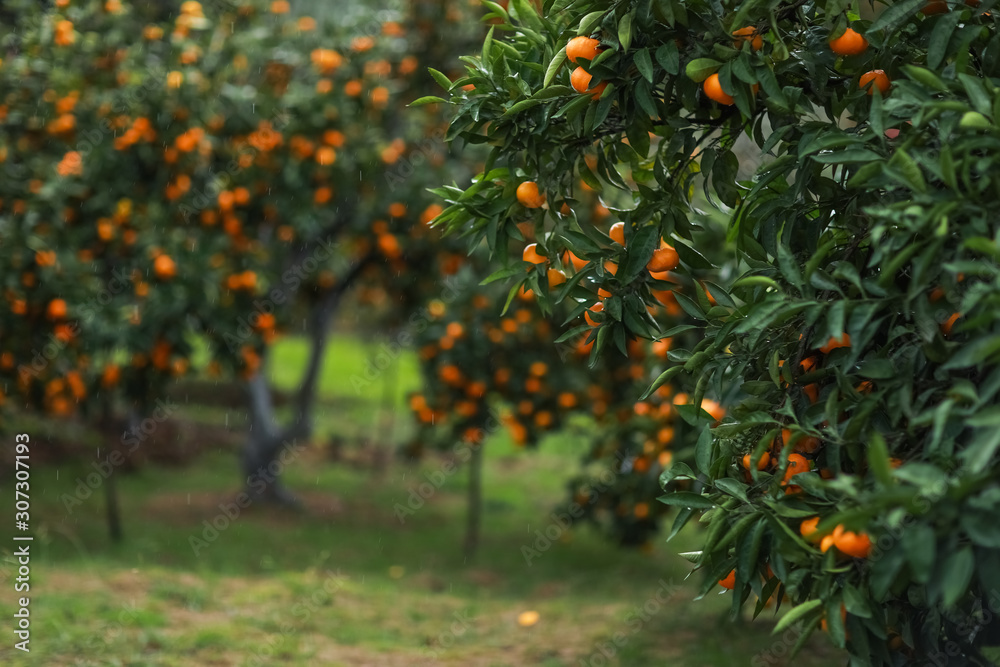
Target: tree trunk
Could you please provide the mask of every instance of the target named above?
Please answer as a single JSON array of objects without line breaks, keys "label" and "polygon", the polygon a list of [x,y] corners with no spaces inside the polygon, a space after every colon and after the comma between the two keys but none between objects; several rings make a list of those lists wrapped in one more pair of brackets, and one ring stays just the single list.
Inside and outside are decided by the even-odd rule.
[{"label": "tree trunk", "polygon": [[481,522],[482,502],[482,458],[483,442],[470,443],[471,457],[469,464],[466,531],[464,545],[464,554],[467,561],[473,559],[478,548]]},{"label": "tree trunk", "polygon": [[246,491],[251,499],[296,507],[300,505],[300,501],[281,483],[280,476],[284,465],[282,456],[288,447],[298,445],[298,440],[309,438],[312,432],[314,406],[331,320],[340,296],[339,292],[330,292],[310,314],[307,332],[310,346],[309,357],[304,375],[298,390],[293,395],[291,420],[283,427],[279,426],[274,413],[272,394],[266,378],[267,357],[266,349],[259,370],[248,382],[250,405],[250,433],[242,454],[242,468]]},{"label": "tree trunk", "polygon": [[[123,531],[120,508],[120,501],[117,486],[117,470],[108,460],[108,475],[104,482],[105,514],[109,537],[113,543],[118,544],[123,541]],[[101,420],[103,425],[102,432],[111,433],[112,412],[110,404],[105,400],[102,406]],[[140,420],[137,412],[134,408],[129,410],[126,427],[129,433],[134,434],[139,431]],[[109,454],[115,450],[112,446],[109,450]]]},{"label": "tree trunk", "polygon": [[110,538],[113,543],[118,544],[122,542],[123,534],[121,520],[119,499],[117,491],[117,472],[112,468],[104,482],[106,510],[106,519]]},{"label": "tree trunk", "polygon": [[266,357],[261,364],[261,370],[247,383],[250,396],[250,413],[251,419],[249,436],[242,453],[242,468],[246,493],[255,501],[266,501],[282,505],[295,506],[298,502],[296,498],[284,488],[280,480],[280,457],[289,443],[283,438],[284,433],[279,430],[274,417],[271,391],[263,371],[266,365]]}]

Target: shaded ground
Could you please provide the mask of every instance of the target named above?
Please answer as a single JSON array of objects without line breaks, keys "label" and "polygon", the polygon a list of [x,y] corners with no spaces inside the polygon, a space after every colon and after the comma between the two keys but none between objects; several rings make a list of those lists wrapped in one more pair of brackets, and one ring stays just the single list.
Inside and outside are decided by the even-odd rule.
[{"label": "shaded ground", "polygon": [[[567,471],[579,453],[572,431],[546,441],[537,453],[518,450],[501,434],[486,444],[484,523],[480,554],[473,563],[461,557],[465,472],[449,475],[424,504],[400,522],[394,507],[407,503],[411,490],[442,470],[442,461],[431,458],[417,467],[385,462],[384,452],[413,433],[405,407],[405,392],[417,384],[414,358],[403,355],[388,387],[377,383],[355,390],[349,379],[362,371],[374,345],[337,337],[326,359],[316,442],[287,469],[287,484],[305,501],[303,514],[254,506],[233,509],[240,483],[235,450],[246,422],[232,392],[217,396],[196,385],[182,386],[176,423],[162,428],[149,442],[168,449],[177,437],[200,456],[188,467],[162,467],[152,456],[118,480],[126,542],[109,545],[104,524],[103,486],[77,498],[80,481],[94,470],[85,463],[54,465],[59,457],[32,459],[31,654],[16,653],[10,640],[0,644],[0,664],[172,666],[337,665],[355,666],[432,665],[512,666],[607,665],[693,667],[749,665],[755,655],[787,655],[787,647],[770,635],[774,620],[730,624],[728,593],[694,603],[695,583],[686,581],[690,565],[674,554],[693,548],[697,535],[683,533],[670,545],[658,539],[651,553],[620,550],[586,527],[572,529],[529,564],[520,551],[551,523],[551,509],[562,497]],[[292,386],[306,348],[291,340],[275,349],[275,380],[285,388]],[[793,663],[798,667],[841,667],[847,658],[819,635]],[[10,592],[15,571],[8,525],[0,522],[0,586]],[[40,436],[45,429],[67,442],[90,448],[96,445],[63,424],[27,423],[24,430]],[[517,624],[520,613],[537,611],[539,620],[528,628]],[[792,665],[786,656],[764,664]],[[340,444],[334,463],[331,443]]]},{"label": "shaded ground", "polygon": [[[519,551],[545,523],[551,506],[559,498],[563,458],[550,453],[521,454],[502,441],[495,444],[487,471],[487,506],[482,555],[472,564],[460,557],[463,479],[459,472],[402,525],[393,514],[393,506],[437,467],[432,460],[419,469],[393,465],[382,480],[349,467],[327,465],[319,448],[301,457],[290,471],[290,482],[303,498],[307,511],[300,515],[283,510],[250,507],[226,522],[223,507],[235,499],[231,456],[209,455],[195,468],[161,470],[149,467],[120,479],[127,543],[118,548],[107,545],[98,494],[68,514],[58,496],[72,491],[78,471],[43,469],[34,472],[35,483],[46,491],[36,502],[38,533],[32,564],[33,650],[25,664],[60,665],[564,665],[593,664],[704,666],[749,664],[750,656],[773,647],[768,622],[730,626],[725,619],[729,596],[693,603],[694,585],[684,582],[688,563],[671,554],[686,549],[685,543],[658,545],[652,554],[619,551],[588,529],[577,529],[528,566]],[[796,667],[843,665],[840,654],[819,636]],[[532,627],[518,626],[519,613],[535,610],[541,619]],[[15,659],[12,648],[2,646],[0,663]],[[206,521],[222,528],[206,533]],[[605,663],[601,650],[615,656]]]}]

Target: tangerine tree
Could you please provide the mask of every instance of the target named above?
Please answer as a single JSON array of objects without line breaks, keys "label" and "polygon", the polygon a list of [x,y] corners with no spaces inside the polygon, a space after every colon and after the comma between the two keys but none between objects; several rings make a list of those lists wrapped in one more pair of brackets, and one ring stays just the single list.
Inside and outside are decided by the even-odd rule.
[{"label": "tangerine tree", "polygon": [[[440,112],[402,113],[414,90],[434,80],[418,68],[417,46],[424,40],[404,27],[407,7],[350,6],[334,25],[292,13],[288,2],[188,3],[166,18],[148,22],[129,5],[113,2],[7,3],[19,21],[3,29],[4,57],[0,69],[0,160],[6,176],[0,184],[1,265],[5,275],[0,362],[4,393],[56,415],[95,417],[119,400],[141,418],[174,378],[188,374],[197,342],[209,347],[209,372],[248,380],[252,427],[244,458],[244,477],[255,496],[286,499],[274,475],[259,475],[291,441],[307,436],[330,319],[344,293],[364,276],[388,285],[411,283],[404,260],[410,235],[428,202],[425,187],[446,177],[446,152],[433,137],[442,135]],[[277,332],[302,321],[312,349],[287,423],[278,423],[264,375],[268,347]],[[440,246],[425,242],[409,259],[426,268],[423,257],[440,254]]]},{"label": "tangerine tree", "polygon": [[[487,245],[501,269],[530,280],[509,257],[517,222],[527,212],[534,220],[539,254],[556,263],[565,249],[588,262],[568,283],[605,276],[604,262],[616,260],[618,289],[603,298],[593,354],[625,353],[629,336],[656,338],[678,333],[645,316],[654,289],[670,289],[646,268],[663,243],[673,248],[694,290],[673,295],[699,332],[695,345],[669,351],[671,365],[649,389],[668,381],[688,388],[692,401],[677,408],[684,421],[702,426],[691,465],[675,461],[660,481],[697,480],[703,490],[669,492],[662,501],[678,508],[677,527],[697,517],[706,527],[701,550],[687,555],[704,573],[703,595],[720,584],[732,590],[734,614],[753,595],[758,615],[772,597],[792,604],[777,630],[802,622],[800,644],[821,625],[857,665],[901,665],[929,659],[938,664],[985,664],[982,649],[1000,640],[1000,535],[990,517],[1000,506],[998,446],[997,225],[989,210],[997,180],[1000,42],[991,3],[906,0],[861,15],[859,4],[837,0],[790,3],[548,0],[540,11],[522,0],[503,6],[484,0],[500,24],[457,81],[442,81],[456,110],[449,137],[492,147],[484,169],[467,187],[449,186],[436,190],[448,203],[437,223]],[[580,180],[626,201],[611,210],[621,223],[622,247],[596,243],[594,228],[560,212],[559,203],[574,197]],[[725,215],[733,255],[719,262],[696,213],[710,205]],[[569,288],[539,299],[594,311],[597,298]],[[754,146],[763,163],[749,179],[740,175],[739,145]],[[701,409],[706,395],[727,406],[722,422]],[[537,183],[527,198],[520,184]]]}]

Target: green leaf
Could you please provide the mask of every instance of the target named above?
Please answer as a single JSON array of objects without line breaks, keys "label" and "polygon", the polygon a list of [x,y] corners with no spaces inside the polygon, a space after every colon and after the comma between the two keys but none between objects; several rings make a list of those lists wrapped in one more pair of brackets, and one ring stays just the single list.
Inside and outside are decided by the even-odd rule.
[{"label": "green leaf", "polygon": [[717,505],[705,496],[691,492],[681,491],[677,491],[660,496],[657,500],[668,505],[694,509],[712,509]]},{"label": "green leaf", "polygon": [[902,545],[911,569],[914,578],[918,583],[925,584],[930,580],[936,556],[936,536],[932,527],[925,523],[916,523],[902,534]]},{"label": "green leaf", "polygon": [[566,52],[564,48],[557,51],[548,66],[543,81],[543,88],[547,88],[552,82],[563,64],[566,60]]},{"label": "green leaf", "polygon": [[872,150],[860,148],[854,149],[836,150],[810,156],[814,161],[825,164],[846,164],[866,162],[870,162],[876,160],[881,160],[881,156]]},{"label": "green leaf", "polygon": [[635,57],[635,65],[642,76],[651,84],[654,82],[653,77],[653,67],[651,58],[648,49],[643,49],[636,52]]},{"label": "green leaf", "polygon": [[670,39],[666,43],[657,48],[655,55],[657,61],[660,65],[668,74],[675,75],[679,73],[679,54],[676,44]]},{"label": "green leaf", "polygon": [[943,369],[958,369],[974,366],[1000,353],[1000,336],[986,336],[969,342],[960,347],[952,357],[943,365]]},{"label": "green leaf", "polygon": [[632,32],[633,11],[623,16],[618,25],[618,38],[625,52],[629,51],[631,44]]},{"label": "green leaf", "polygon": [[721,67],[722,63],[716,60],[709,58],[697,58],[688,63],[685,70],[686,76],[696,82],[702,82]]},{"label": "green leaf", "polygon": [[593,31],[593,29],[606,14],[606,10],[596,10],[585,15],[580,21],[579,26],[577,31],[577,35],[582,36],[590,36]]},{"label": "green leaf", "polygon": [[884,438],[877,432],[873,432],[869,438],[868,442],[867,459],[872,473],[882,486],[887,487],[892,486],[894,481],[892,476],[888,450]]},{"label": "green leaf", "polygon": [[481,281],[479,285],[486,285],[498,280],[504,279],[516,275],[521,274],[525,271],[522,267],[516,266],[512,266],[497,271]]},{"label": "green leaf", "polygon": [[969,444],[960,452],[959,456],[971,474],[980,474],[988,469],[1000,445],[1000,429],[995,426],[991,428],[980,428],[975,431],[975,436]]},{"label": "green leaf", "polygon": [[908,77],[928,88],[944,92],[948,91],[947,85],[934,73],[927,69],[912,65],[903,65],[902,68]]},{"label": "green leaf", "polygon": [[885,30],[887,38],[891,35],[911,17],[926,5],[926,0],[904,0],[891,5],[874,20],[869,26],[867,32],[872,33],[879,30]]},{"label": "green leaf", "polygon": [[898,180],[904,184],[921,193],[926,192],[927,186],[919,166],[907,152],[903,148],[898,148],[888,162],[888,166],[892,168],[890,175],[894,172],[899,174],[900,178]]},{"label": "green leaf", "polygon": [[452,103],[449,101],[437,96],[428,95],[418,98],[409,104],[408,107],[416,107],[434,103]]},{"label": "green leaf", "polygon": [[527,278],[525,278],[512,286],[509,291],[503,308],[500,314],[502,316],[506,313],[510,306],[514,298],[519,290],[523,285]]},{"label": "green leaf", "polygon": [[858,374],[867,379],[889,379],[894,377],[896,373],[893,365],[891,361],[887,359],[871,359],[861,363],[858,370]]},{"label": "green leaf", "polygon": [[750,275],[742,277],[735,281],[732,286],[734,288],[754,286],[760,286],[772,288],[780,291],[780,285],[772,279],[765,276]]},{"label": "green leaf", "polygon": [[653,251],[658,247],[660,239],[660,229],[658,225],[646,225],[638,230],[629,243],[626,258],[619,270],[618,279],[627,284],[634,280],[639,274],[643,272],[652,255]]},{"label": "green leaf", "polygon": [[[695,459],[696,467],[703,472],[708,473],[710,469],[714,456],[714,439],[711,432],[708,428],[704,428],[700,434],[695,447]],[[686,407],[695,407],[693,406],[683,406]]]},{"label": "green leaf", "polygon": [[937,19],[928,44],[926,63],[928,68],[937,70],[945,58],[948,44],[954,31],[961,19],[962,13],[958,11],[951,11]]},{"label": "green leaf", "polygon": [[446,90],[451,90],[453,84],[447,76],[434,68],[428,68],[428,71],[438,84],[440,86]]},{"label": "green leaf", "polygon": [[823,605],[823,600],[819,599],[814,599],[803,603],[793,608],[779,620],[771,634],[779,634],[794,624],[801,619],[811,614],[818,615],[814,613]]},{"label": "green leaf", "polygon": [[715,480],[714,486],[720,490],[747,503],[749,503],[746,493],[746,485],[735,479],[727,477]]},{"label": "green leaf", "polygon": [[945,607],[951,607],[958,601],[967,590],[972,578],[975,562],[974,555],[971,546],[965,546],[946,557],[940,572],[941,578],[941,588],[943,595],[943,603]]},{"label": "green leaf", "polygon": [[662,372],[650,386],[642,395],[639,400],[644,400],[674,376],[683,371],[683,367],[680,365],[669,368]]}]

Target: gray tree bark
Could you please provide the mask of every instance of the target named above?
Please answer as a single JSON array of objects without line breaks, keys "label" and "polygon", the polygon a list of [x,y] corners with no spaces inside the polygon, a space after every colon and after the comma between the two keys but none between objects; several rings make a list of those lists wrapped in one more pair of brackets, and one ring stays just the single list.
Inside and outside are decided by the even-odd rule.
[{"label": "gray tree bark", "polygon": [[467,490],[467,514],[466,531],[464,543],[464,554],[467,560],[472,560],[478,550],[480,534],[482,507],[482,458],[483,442],[470,444],[471,456],[469,463],[469,474]]},{"label": "gray tree bark", "polygon": [[292,398],[292,415],[287,424],[279,424],[274,411],[273,396],[266,379],[267,375],[268,355],[264,353],[257,373],[248,382],[250,429],[249,436],[241,456],[241,464],[246,492],[253,501],[263,501],[291,507],[301,507],[301,502],[281,483],[281,474],[285,464],[293,459],[298,447],[312,435],[315,404],[324,355],[329,338],[331,321],[345,292],[373,259],[375,255],[369,255],[356,264],[333,290],[328,291],[310,312],[307,319],[306,333],[309,344],[309,357],[300,383]]}]

